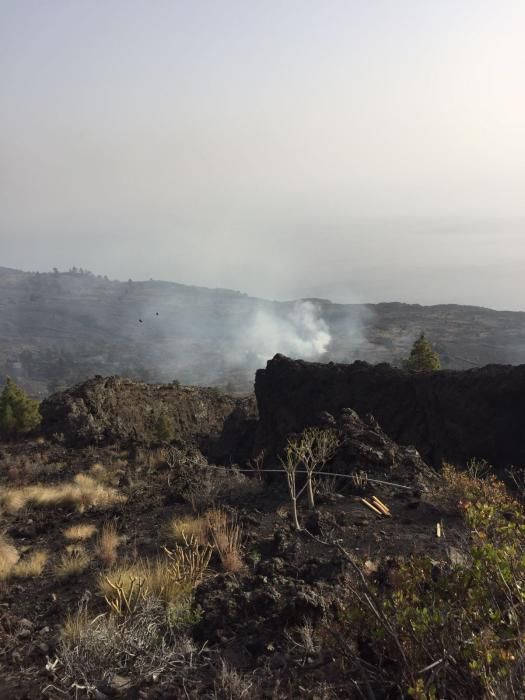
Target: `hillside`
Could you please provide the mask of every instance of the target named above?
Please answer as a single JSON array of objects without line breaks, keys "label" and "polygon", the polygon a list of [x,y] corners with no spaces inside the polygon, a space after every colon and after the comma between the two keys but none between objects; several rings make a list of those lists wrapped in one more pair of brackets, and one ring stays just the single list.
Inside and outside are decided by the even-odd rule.
[{"label": "hillside", "polygon": [[35,395],[42,396],[95,374],[120,375],[167,383],[175,379],[187,384],[224,386],[237,393],[252,391],[253,372],[277,352],[313,360],[396,362],[406,354],[416,335],[424,329],[440,353],[444,367],[459,369],[491,363],[516,364],[525,362],[525,314],[456,305],[425,306],[394,303],[368,304],[337,304],[321,299],[280,302],[257,299],[236,291],[204,288],[159,281],[113,281],[84,271],[36,273],[0,268],[0,374],[11,374]]}]

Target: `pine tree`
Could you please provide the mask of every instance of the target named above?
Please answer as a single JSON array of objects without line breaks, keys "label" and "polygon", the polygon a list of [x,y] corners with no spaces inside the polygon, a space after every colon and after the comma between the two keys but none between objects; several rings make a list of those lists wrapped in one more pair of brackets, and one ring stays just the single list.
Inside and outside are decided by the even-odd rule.
[{"label": "pine tree", "polygon": [[433,349],[430,343],[426,338],[424,333],[421,333],[420,337],[415,341],[411,350],[409,357],[403,363],[404,368],[411,371],[433,371],[441,369],[441,364],[439,356]]},{"label": "pine tree", "polygon": [[27,433],[37,428],[41,421],[41,417],[39,407],[39,402],[28,397],[24,390],[8,377],[4,388],[0,396],[0,435],[5,438],[19,436]]}]

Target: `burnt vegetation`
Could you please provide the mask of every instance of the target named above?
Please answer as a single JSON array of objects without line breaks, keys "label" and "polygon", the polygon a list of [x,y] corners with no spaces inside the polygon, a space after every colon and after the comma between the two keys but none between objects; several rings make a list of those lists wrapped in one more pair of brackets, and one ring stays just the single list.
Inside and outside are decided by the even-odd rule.
[{"label": "burnt vegetation", "polygon": [[[458,382],[474,405],[476,391],[489,396],[500,377],[497,411],[504,411],[505,401],[516,410],[516,381],[505,399],[508,373],[522,370],[505,368],[460,373],[390,370],[391,394],[385,390],[387,369],[368,366],[324,366],[276,358],[256,377],[257,402],[195,387],[151,385],[114,378],[96,378],[50,398],[40,406],[41,420],[20,433],[4,434],[0,449],[0,698],[283,698],[394,700],[524,698],[525,689],[525,524],[523,462],[515,461],[521,445],[509,424],[508,445],[491,444],[494,468],[483,457],[487,434],[469,459],[425,460],[421,454],[451,454],[456,447],[436,430],[439,408]],[[372,391],[361,395],[364,386],[383,393],[384,403],[411,417],[403,398],[407,386],[425,411],[427,424],[417,426],[418,449],[395,437],[400,428],[387,407],[383,425],[360,404],[376,401]],[[495,422],[493,440],[504,438],[503,426]],[[471,440],[476,423],[465,424]]]}]

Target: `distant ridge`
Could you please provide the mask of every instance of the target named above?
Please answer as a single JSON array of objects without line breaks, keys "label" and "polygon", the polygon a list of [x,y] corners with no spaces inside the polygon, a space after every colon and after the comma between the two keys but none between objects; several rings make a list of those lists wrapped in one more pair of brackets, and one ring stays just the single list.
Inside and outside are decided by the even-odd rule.
[{"label": "distant ridge", "polygon": [[[116,281],[84,271],[35,273],[0,267],[0,374],[14,376],[34,394],[41,396],[96,374],[109,375],[119,374],[146,380],[166,382],[176,379],[184,383],[221,386],[235,392],[252,391],[254,371],[268,360],[258,352],[258,340],[284,327],[297,302],[279,302],[256,298],[235,290],[192,286],[170,281]],[[342,304],[312,297],[309,302],[331,338],[327,351],[317,359],[345,362],[361,359],[374,363],[398,361],[406,355],[416,335],[424,329],[440,354],[444,367],[461,369],[493,363],[512,364],[525,363],[525,312],[492,310],[482,307],[451,304],[428,306],[395,302],[372,304]],[[246,329],[251,327],[260,314],[275,321],[262,335],[255,334],[256,341],[252,352],[244,344]]]}]

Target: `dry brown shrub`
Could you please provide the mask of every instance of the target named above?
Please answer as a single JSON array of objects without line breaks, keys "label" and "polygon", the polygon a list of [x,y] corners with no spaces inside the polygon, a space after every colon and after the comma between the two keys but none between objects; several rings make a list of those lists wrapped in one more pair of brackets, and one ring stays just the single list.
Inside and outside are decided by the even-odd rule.
[{"label": "dry brown shrub", "polygon": [[115,564],[117,557],[117,551],[120,539],[116,527],[114,523],[105,523],[102,528],[100,535],[97,541],[97,554],[104,567],[109,567]]},{"label": "dry brown shrub", "polygon": [[[145,679],[162,677],[165,688],[181,686],[172,684],[175,678],[186,678],[188,669],[200,665],[199,658],[202,653],[186,635],[183,630],[174,629],[170,610],[160,601],[149,596],[141,601],[133,613],[125,616],[111,615],[98,615],[92,620],[88,615],[85,606],[81,606],[77,614],[69,617],[63,627],[57,652],[60,662],[56,679],[64,690],[58,697],[69,697],[71,689],[80,685],[95,690],[102,680],[109,681],[115,674],[117,666],[120,673],[130,679],[131,695],[138,684],[143,685]],[[172,689],[168,697],[179,697],[177,691]]]},{"label": "dry brown shrub", "polygon": [[15,566],[12,572],[13,576],[21,578],[28,578],[40,576],[43,572],[46,563],[48,559],[48,553],[43,550],[36,550],[27,557],[19,561]]},{"label": "dry brown shrub", "polygon": [[0,580],[4,580],[8,578],[19,559],[19,555],[15,547],[7,541],[4,537],[0,535]]}]

